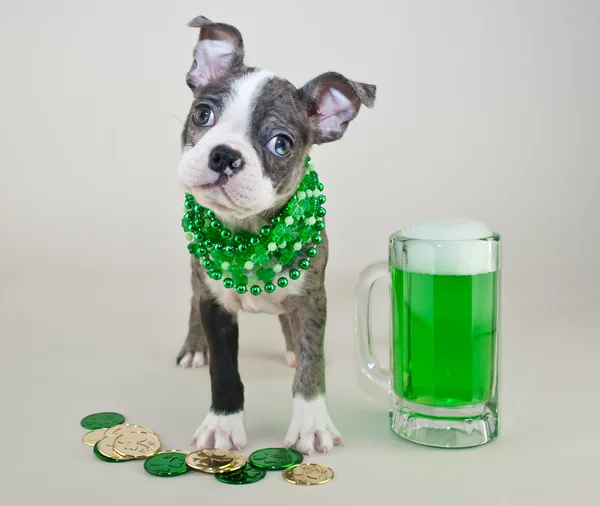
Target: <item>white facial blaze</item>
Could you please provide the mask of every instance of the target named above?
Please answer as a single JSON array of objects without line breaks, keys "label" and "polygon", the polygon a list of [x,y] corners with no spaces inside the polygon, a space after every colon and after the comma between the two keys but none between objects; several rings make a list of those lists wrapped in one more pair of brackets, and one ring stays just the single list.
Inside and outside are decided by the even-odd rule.
[{"label": "white facial blaze", "polygon": [[[272,77],[273,73],[266,71],[259,71],[247,75],[233,83],[232,98],[226,103],[221,115],[217,116],[215,125],[208,128],[197,144],[183,154],[180,164],[180,178],[186,189],[196,197],[198,201],[210,207],[211,203],[219,206],[219,214],[224,217],[242,218],[256,214],[272,206],[276,198],[276,194],[272,184],[264,174],[262,165],[250,138],[250,127],[253,105],[257,95],[268,80]],[[219,174],[208,167],[210,151],[218,145],[225,145],[240,152],[244,161],[244,168],[230,176],[228,181],[222,186],[205,189],[200,186],[215,183],[219,178]]]}]

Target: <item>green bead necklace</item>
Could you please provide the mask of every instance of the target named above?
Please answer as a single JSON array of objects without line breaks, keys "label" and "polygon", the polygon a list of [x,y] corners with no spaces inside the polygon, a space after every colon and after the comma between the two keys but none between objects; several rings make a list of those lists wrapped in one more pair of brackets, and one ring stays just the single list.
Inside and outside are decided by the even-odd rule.
[{"label": "green bead necklace", "polygon": [[278,215],[271,219],[271,225],[263,226],[259,234],[242,231],[234,233],[216,218],[213,211],[198,204],[190,193],[185,193],[185,213],[182,223],[190,254],[199,259],[208,276],[214,280],[222,280],[224,288],[235,289],[239,295],[249,292],[256,297],[264,291],[271,294],[278,288],[286,288],[291,280],[281,274],[284,268],[289,269],[289,277],[292,281],[300,279],[302,271],[310,268],[310,259],[318,255],[318,246],[323,241],[321,233],[325,227],[324,217],[327,212],[323,206],[327,199],[322,193],[324,187],[311,163],[311,158],[307,157],[304,165],[305,173],[296,192]]}]

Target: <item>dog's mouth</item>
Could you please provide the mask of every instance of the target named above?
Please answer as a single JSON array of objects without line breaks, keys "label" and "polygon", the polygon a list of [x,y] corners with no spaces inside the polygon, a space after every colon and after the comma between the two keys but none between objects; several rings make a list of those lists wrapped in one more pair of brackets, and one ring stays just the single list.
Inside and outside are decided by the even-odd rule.
[{"label": "dog's mouth", "polygon": [[238,205],[230,196],[223,184],[217,182],[197,186],[193,189],[202,191],[202,199],[204,202],[204,206],[220,214],[232,216],[237,219],[243,219],[247,218],[255,213],[249,208]]},{"label": "dog's mouth", "polygon": [[216,201],[215,204],[219,205],[222,207],[227,208],[233,211],[236,210],[247,210],[240,206],[235,203],[227,191],[223,184],[217,182],[203,185],[199,188],[210,193],[216,193],[221,195],[225,198],[226,202],[231,205],[225,205]]}]

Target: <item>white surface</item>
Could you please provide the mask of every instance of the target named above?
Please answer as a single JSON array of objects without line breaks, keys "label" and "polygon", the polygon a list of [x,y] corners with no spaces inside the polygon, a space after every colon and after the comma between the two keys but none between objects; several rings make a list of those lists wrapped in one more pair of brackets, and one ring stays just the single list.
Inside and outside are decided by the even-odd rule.
[{"label": "white surface", "polygon": [[[123,504],[333,504],[387,503],[437,505],[599,504],[600,440],[598,289],[600,285],[597,193],[600,175],[600,5],[593,1],[506,0],[501,2],[373,0],[361,8],[337,1],[305,0],[288,16],[282,7],[266,0],[217,2],[116,0],[92,2],[4,0],[0,5],[2,60],[0,135],[0,309],[1,503],[15,506],[36,504],[105,505],[119,498]],[[146,476],[139,463],[111,465],[98,461],[81,442],[81,417],[106,408],[124,412],[130,421],[154,427],[168,448],[186,447],[210,405],[208,370],[178,368],[174,360],[185,335],[189,300],[187,253],[180,224],[182,197],[177,178],[180,126],[191,100],[185,81],[198,33],[185,24],[198,14],[235,24],[244,34],[249,62],[270,69],[300,85],[328,69],[379,86],[375,109],[362,111],[339,142],[313,150],[313,159],[326,187],[331,248],[327,345],[329,410],[346,444],[312,460],[330,465],[337,472],[334,482],[314,490],[290,486],[274,474],[248,488],[228,487],[207,476],[194,474],[170,480]],[[386,257],[388,235],[409,223],[430,217],[458,215],[480,219],[503,236],[501,423],[500,439],[487,447],[455,452],[418,447],[400,441],[387,427],[387,398],[359,379],[352,350],[353,283],[359,271],[369,263]],[[276,317],[243,316],[240,366],[246,387],[247,451],[283,442],[291,418],[292,370],[285,363],[285,346]],[[374,320],[383,357],[388,322],[382,286]]]},{"label": "white surface", "polygon": [[[145,504],[163,504],[167,499],[179,502],[202,501],[303,504],[328,504],[335,499],[352,504],[373,500],[373,493],[402,497],[402,501],[424,504],[517,504],[548,501],[556,505],[577,495],[591,504],[600,497],[596,485],[600,443],[595,421],[600,417],[596,373],[600,346],[593,326],[577,320],[569,322],[555,317],[533,322],[506,319],[502,336],[500,400],[501,425],[499,439],[487,446],[462,451],[436,450],[405,443],[388,429],[386,396],[361,380],[354,365],[352,344],[352,284],[330,275],[331,313],[326,347],[329,413],[344,439],[344,446],[306,460],[327,464],[337,473],[334,482],[311,491],[286,484],[277,473],[270,473],[264,481],[244,489],[221,484],[209,476],[193,474],[168,480],[147,475],[139,462],[111,465],[100,461],[79,441],[85,432],[78,424],[85,414],[112,409],[126,414],[128,421],[155,429],[167,448],[188,448],[193,434],[207,412],[210,400],[208,369],[180,369],[174,359],[184,335],[186,314],[183,280],[169,280],[167,273],[130,270],[95,271],[54,265],[54,272],[34,279],[23,270],[2,277],[11,287],[12,298],[3,305],[7,347],[2,355],[4,387],[3,444],[2,475],[6,480],[0,492],[12,504],[25,505],[52,498],[67,504],[103,505],[119,496],[125,502],[140,501]],[[246,456],[255,449],[282,444],[292,417],[291,385],[294,372],[284,361],[284,340],[275,317],[242,316],[240,367],[246,390]],[[374,318],[380,357],[384,357],[385,288],[376,287]],[[38,300],[45,303],[34,310],[25,302],[41,282]]]}]

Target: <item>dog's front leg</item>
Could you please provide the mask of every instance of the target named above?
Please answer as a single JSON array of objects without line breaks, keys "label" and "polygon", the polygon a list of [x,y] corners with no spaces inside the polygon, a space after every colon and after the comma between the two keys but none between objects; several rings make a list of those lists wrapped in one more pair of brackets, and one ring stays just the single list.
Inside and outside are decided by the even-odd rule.
[{"label": "dog's front leg", "polygon": [[331,450],[333,446],[342,444],[342,438],[329,415],[326,402],[324,347],[324,336],[326,320],[326,295],[323,287],[318,288],[301,296],[291,297],[289,301],[289,317],[297,352],[297,364],[293,387],[293,408],[292,419],[285,440],[286,446],[295,448],[303,453],[310,454],[316,450],[325,453]]},{"label": "dog's front leg", "polygon": [[209,413],[194,435],[193,442],[197,448],[206,448],[235,449],[240,450],[246,446],[247,442],[243,421],[244,389],[238,370],[238,326],[237,315],[226,311],[218,302],[211,298],[206,298],[200,305],[201,317],[208,343],[210,356],[209,364],[211,381],[212,401]]}]

